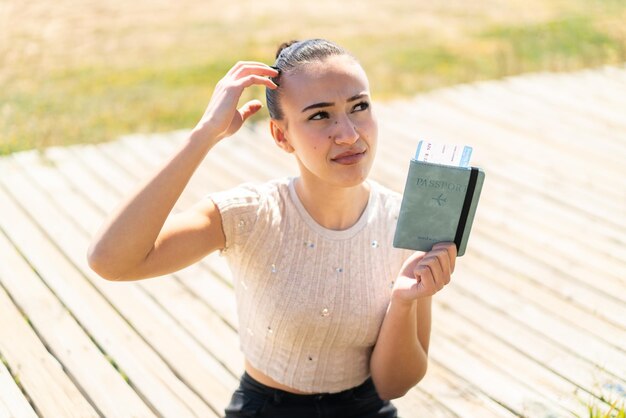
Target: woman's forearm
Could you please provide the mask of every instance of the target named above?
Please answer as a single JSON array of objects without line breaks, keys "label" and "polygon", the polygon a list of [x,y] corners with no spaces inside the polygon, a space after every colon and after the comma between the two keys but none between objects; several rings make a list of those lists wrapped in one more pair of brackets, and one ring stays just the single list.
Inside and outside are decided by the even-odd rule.
[{"label": "woman's forearm", "polygon": [[147,180],[109,216],[93,239],[88,251],[88,257],[90,265],[106,276],[116,277],[141,262],[150,252],[169,214],[195,171],[215,142],[206,128],[197,128],[177,151],[154,175]]},{"label": "woman's forearm", "polygon": [[392,299],[381,328],[370,362],[372,378],[379,394],[384,399],[391,399],[403,396],[408,390],[414,386],[424,377],[427,367],[428,340],[430,333],[430,299],[414,301],[410,304]]},{"label": "woman's forearm", "polygon": [[[263,85],[271,89],[277,88],[276,84],[268,78],[278,76],[277,70],[261,63],[242,61],[234,65],[217,84],[204,114],[189,138],[168,161],[109,217],[96,235],[88,251],[88,260],[91,267],[103,277],[115,280],[142,263],[151,252],[168,217],[174,206],[196,169],[209,151],[218,141],[235,133],[247,119],[261,108],[261,103],[257,100],[249,101],[238,109],[237,105],[245,88],[255,85]],[[160,268],[152,271],[164,271],[181,264],[180,260],[169,261],[169,268]],[[175,254],[174,258],[181,258],[180,254]],[[182,231],[190,237],[189,231]]]}]

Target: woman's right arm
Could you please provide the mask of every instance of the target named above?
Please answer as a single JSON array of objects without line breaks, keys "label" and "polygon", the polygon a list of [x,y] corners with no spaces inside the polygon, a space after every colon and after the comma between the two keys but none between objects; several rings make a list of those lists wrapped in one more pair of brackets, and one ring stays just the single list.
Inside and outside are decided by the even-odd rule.
[{"label": "woman's right arm", "polygon": [[87,256],[90,267],[104,279],[120,281],[135,280],[158,276],[177,271],[199,260],[211,252],[224,247],[225,240],[219,211],[210,199],[205,199],[183,212],[170,216],[172,209],[195,171],[211,148],[220,140],[235,133],[246,119],[261,108],[261,102],[252,101],[237,110],[237,104],[243,90],[250,85],[264,85],[270,88],[277,87],[268,77],[276,77],[277,71],[264,64],[252,62],[240,62],[234,66],[216,86],[210,102],[201,120],[185,142],[167,162],[120,205],[106,220],[91,242]]}]

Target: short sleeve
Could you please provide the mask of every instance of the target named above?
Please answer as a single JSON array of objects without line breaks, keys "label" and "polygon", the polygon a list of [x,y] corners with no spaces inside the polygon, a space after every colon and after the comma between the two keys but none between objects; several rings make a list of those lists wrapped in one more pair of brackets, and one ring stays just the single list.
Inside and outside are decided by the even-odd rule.
[{"label": "short sleeve", "polygon": [[229,251],[245,244],[253,230],[258,218],[258,214],[260,205],[260,195],[257,186],[250,183],[246,183],[229,190],[212,193],[206,196],[212,200],[220,212],[225,239],[225,247],[222,252]]}]

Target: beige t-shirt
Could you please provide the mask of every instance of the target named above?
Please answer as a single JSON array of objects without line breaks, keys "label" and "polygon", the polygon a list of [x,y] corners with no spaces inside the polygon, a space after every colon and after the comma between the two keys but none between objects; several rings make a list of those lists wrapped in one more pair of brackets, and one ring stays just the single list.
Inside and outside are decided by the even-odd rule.
[{"label": "beige t-shirt", "polygon": [[392,248],[392,244],[401,196],[372,181],[368,205],[358,221],[350,228],[339,231],[323,228],[309,215],[296,194],[292,178],[283,178],[260,185],[246,184],[230,190],[209,195],[221,212],[227,248],[223,251],[232,270],[238,311],[240,346],[245,356],[253,366],[275,380],[298,390],[317,393],[338,392],[361,384],[370,374],[369,361],[390,299],[392,283],[410,251]]}]

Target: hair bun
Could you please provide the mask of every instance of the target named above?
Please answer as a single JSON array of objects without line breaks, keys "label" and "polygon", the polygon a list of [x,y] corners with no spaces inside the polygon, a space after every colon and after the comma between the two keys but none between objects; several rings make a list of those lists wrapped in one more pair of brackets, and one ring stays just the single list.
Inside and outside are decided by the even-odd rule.
[{"label": "hair bun", "polygon": [[276,58],[277,59],[282,51],[286,48],[287,48],[294,44],[300,42],[297,40],[290,40],[292,41],[285,42],[280,45],[277,50],[275,59]]}]

